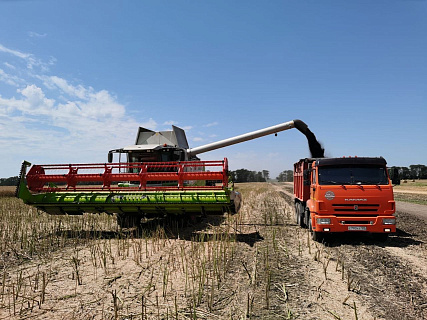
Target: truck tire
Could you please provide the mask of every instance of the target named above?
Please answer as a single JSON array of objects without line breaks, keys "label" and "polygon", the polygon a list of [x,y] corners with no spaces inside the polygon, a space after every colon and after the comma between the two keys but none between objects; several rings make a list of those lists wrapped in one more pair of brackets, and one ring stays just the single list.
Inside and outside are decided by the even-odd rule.
[{"label": "truck tire", "polygon": [[309,229],[311,236],[312,240],[318,242],[323,242],[325,236],[323,232],[318,232],[313,230],[312,225],[312,221],[310,215],[309,218]]},{"label": "truck tire", "polygon": [[303,205],[299,202],[298,201],[295,205],[296,222],[298,226],[302,227],[300,228],[305,228],[306,226],[304,222],[303,213],[304,213],[304,209]]},{"label": "truck tire", "polygon": [[298,226],[299,224],[299,203],[297,202],[295,202],[294,207],[295,217],[295,221]]},{"label": "truck tire", "polygon": [[304,208],[306,209],[304,210],[302,215],[303,219],[304,225],[306,228],[309,228],[311,216],[310,218],[310,212],[308,208]]}]

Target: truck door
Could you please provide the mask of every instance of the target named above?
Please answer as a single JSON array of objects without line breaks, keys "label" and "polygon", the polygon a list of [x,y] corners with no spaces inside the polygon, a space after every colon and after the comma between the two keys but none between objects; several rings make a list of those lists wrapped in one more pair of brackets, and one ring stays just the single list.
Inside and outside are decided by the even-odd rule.
[{"label": "truck door", "polygon": [[312,201],[314,201],[315,202],[317,198],[316,195],[317,190],[316,189],[317,184],[316,173],[316,169],[313,168],[311,172],[311,179],[310,192]]}]

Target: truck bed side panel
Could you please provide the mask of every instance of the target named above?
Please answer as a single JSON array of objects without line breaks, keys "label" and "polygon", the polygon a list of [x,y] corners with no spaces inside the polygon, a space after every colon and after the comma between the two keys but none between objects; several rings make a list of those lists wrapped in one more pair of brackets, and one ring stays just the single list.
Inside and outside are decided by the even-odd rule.
[{"label": "truck bed side panel", "polygon": [[308,185],[304,185],[304,170],[308,170],[309,166],[308,162],[304,159],[303,159],[298,162],[294,164],[294,197],[303,202],[306,202],[310,197],[310,186]]}]

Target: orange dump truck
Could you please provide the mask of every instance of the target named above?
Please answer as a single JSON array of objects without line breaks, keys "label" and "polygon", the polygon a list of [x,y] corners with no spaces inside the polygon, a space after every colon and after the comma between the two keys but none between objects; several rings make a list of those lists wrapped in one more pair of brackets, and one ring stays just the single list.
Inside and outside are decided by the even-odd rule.
[{"label": "orange dump truck", "polygon": [[353,232],[369,232],[378,240],[385,241],[390,233],[396,232],[395,205],[393,194],[393,188],[388,175],[385,159],[381,157],[377,158],[369,157],[344,157],[342,158],[305,158],[294,164],[294,196],[296,221],[300,226],[309,228],[313,239],[317,241],[322,241],[325,235],[334,233]]}]

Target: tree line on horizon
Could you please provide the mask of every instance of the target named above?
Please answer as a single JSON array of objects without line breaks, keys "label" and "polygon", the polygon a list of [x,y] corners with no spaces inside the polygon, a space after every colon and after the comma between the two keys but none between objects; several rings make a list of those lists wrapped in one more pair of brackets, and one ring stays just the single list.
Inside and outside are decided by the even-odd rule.
[{"label": "tree line on horizon", "polygon": [[419,164],[417,165],[411,165],[408,167],[402,167],[394,166],[390,168],[393,169],[397,169],[399,173],[399,178],[404,180],[409,179],[427,179],[427,166]]},{"label": "tree line on horizon", "polygon": [[[240,169],[229,172],[234,182],[263,182],[269,180],[269,170],[263,170],[260,172],[252,171],[245,169]],[[389,169],[397,169],[399,174],[399,178],[404,180],[409,179],[409,180],[422,179],[427,179],[427,165],[416,164],[418,165],[411,165],[408,167],[402,167],[394,166]],[[293,182],[293,170],[284,170],[275,178],[279,182]]]},{"label": "tree line on horizon", "polygon": [[[230,176],[235,183],[246,182],[264,182],[270,180],[270,174],[269,170],[253,171],[242,168],[230,172]],[[390,169],[397,169],[399,173],[399,179],[427,179],[427,166],[418,164],[419,165],[411,165],[408,167],[402,167],[394,166]],[[275,179],[280,182],[293,182],[293,170],[283,170]],[[18,176],[15,176],[7,178],[0,178],[0,186],[16,186],[19,180]]]},{"label": "tree line on horizon", "polygon": [[17,185],[19,180],[18,176],[12,176],[14,177],[4,178],[0,178],[0,186],[15,186]]}]

